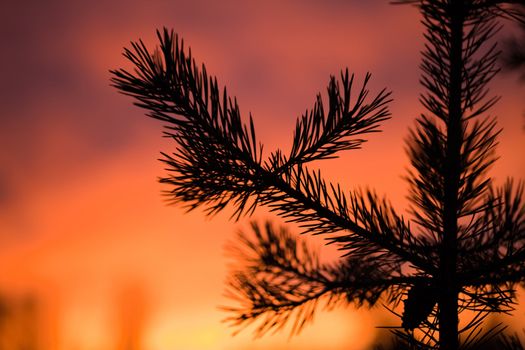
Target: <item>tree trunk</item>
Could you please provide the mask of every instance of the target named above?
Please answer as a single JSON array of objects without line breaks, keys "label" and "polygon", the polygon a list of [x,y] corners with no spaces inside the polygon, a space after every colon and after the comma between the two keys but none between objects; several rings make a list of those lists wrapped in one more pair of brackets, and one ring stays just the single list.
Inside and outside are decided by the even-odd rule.
[{"label": "tree trunk", "polygon": [[439,299],[439,344],[441,350],[457,350],[459,346],[458,317],[458,294],[456,270],[457,260],[458,214],[459,205],[458,201],[460,170],[460,155],[462,140],[462,106],[461,102],[462,86],[462,71],[463,65],[462,48],[464,19],[463,0],[449,0],[450,28],[450,67],[450,79],[449,83],[447,132],[446,161],[444,172],[443,235],[440,254]]}]

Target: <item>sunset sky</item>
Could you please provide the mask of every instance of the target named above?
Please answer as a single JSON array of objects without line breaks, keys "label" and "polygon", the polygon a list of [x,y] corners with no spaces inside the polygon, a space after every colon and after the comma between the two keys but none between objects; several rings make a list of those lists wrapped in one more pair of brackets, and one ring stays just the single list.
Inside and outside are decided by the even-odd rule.
[{"label": "sunset sky", "polygon": [[[14,309],[28,310],[24,300],[36,301],[37,341],[46,350],[123,350],[129,334],[140,347],[131,350],[356,349],[366,349],[378,331],[373,327],[389,322],[380,307],[372,313],[350,308],[329,311],[318,310],[315,321],[300,336],[289,339],[286,332],[253,341],[250,327],[233,338],[233,330],[220,321],[227,315],[217,307],[231,303],[223,295],[229,262],[223,246],[241,229],[248,227],[250,217],[237,222],[230,221],[228,211],[209,219],[199,210],[187,214],[181,206],[167,206],[157,179],[165,173],[158,159],[161,150],[169,152],[173,145],[161,136],[162,126],[132,104],[132,100],[109,86],[110,69],[130,66],[122,56],[122,48],[141,38],[152,48],[157,28],[173,28],[192,49],[192,53],[238,100],[243,114],[252,113],[258,133],[267,153],[277,147],[288,148],[296,118],[313,105],[317,92],[325,92],[329,77],[347,67],[361,81],[367,71],[372,73],[371,87],[374,93],[385,87],[393,91],[392,119],[383,124],[382,133],[372,135],[362,150],[345,153],[341,158],[320,164],[327,178],[347,188],[370,187],[387,196],[402,212],[406,206],[406,184],[402,178],[408,165],[403,142],[416,115],[420,114],[418,72],[423,31],[416,8],[389,5],[387,0],[265,0],[194,0],[106,1],[37,0],[8,2],[0,12],[1,41],[0,74],[0,295]],[[524,85],[515,74],[501,73],[492,84],[492,92],[503,97],[490,114],[497,115],[502,129],[498,151],[500,158],[491,171],[499,184],[508,176],[525,179]],[[252,219],[282,221],[261,209]],[[333,250],[324,256],[335,257]]]}]

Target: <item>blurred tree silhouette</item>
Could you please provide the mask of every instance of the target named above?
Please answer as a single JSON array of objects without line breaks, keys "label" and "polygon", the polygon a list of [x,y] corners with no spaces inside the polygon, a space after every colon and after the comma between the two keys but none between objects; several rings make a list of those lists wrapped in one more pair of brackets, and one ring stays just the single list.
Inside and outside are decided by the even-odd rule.
[{"label": "blurred tree silhouette", "polygon": [[[488,96],[487,84],[498,72],[496,65],[499,52],[491,40],[500,27],[499,18],[524,20],[518,11],[506,5],[523,1],[473,0],[406,0],[396,2],[416,5],[423,16],[426,42],[423,54],[421,83],[427,91],[420,97],[426,112],[418,117],[408,139],[407,146],[412,168],[407,177],[411,187],[410,219],[401,216],[388,202],[371,191],[346,191],[324,179],[319,170],[308,169],[308,163],[336,157],[338,152],[361,148],[364,135],[378,131],[380,123],[389,118],[390,93],[383,89],[372,97],[368,89],[369,73],[355,95],[353,75],[344,70],[339,79],[330,77],[326,101],[319,95],[312,109],[297,120],[291,151],[277,150],[264,157],[262,144],[258,142],[252,117],[243,123],[238,105],[205,69],[198,66],[181,41],[166,29],[158,34],[160,47],[151,52],[140,40],[123,54],[135,65],[132,73],[122,69],[112,71],[112,84],[123,93],[134,97],[137,105],[148,110],[148,115],[166,123],[165,134],[177,143],[174,153],[161,153],[169,175],[160,180],[171,188],[166,193],[174,203],[184,202],[189,210],[203,205],[211,216],[231,204],[236,219],[251,214],[260,205],[266,206],[289,222],[298,223],[307,234],[324,234],[329,243],[337,244],[345,254],[338,263],[329,265],[320,263],[315,252],[282,229],[253,223],[254,236],[240,234],[238,250],[245,267],[231,276],[230,291],[239,301],[229,320],[240,327],[259,319],[258,334],[281,328],[289,319],[294,319],[294,333],[311,319],[317,304],[322,300],[329,306],[345,303],[373,306],[381,298],[393,311],[403,300],[402,325],[393,331],[405,343],[415,347],[458,349],[460,333],[464,333],[464,345],[473,347],[480,340],[481,326],[488,313],[512,311],[515,300],[514,286],[525,281],[525,208],[522,197],[523,183],[515,186],[510,179],[501,187],[495,187],[487,173],[494,162],[498,131],[496,120],[485,115],[499,98]],[[459,323],[459,314],[467,309],[473,312],[467,322]]]},{"label": "blurred tree silhouette", "polygon": [[[503,57],[503,62],[505,67],[510,70],[514,70],[521,71],[521,78],[525,81],[525,24],[522,22],[520,26],[521,32],[519,36],[510,38],[505,44],[505,53]],[[517,6],[517,10],[521,12],[521,16],[525,16],[525,4],[522,3],[521,5]]]},{"label": "blurred tree silhouette", "polygon": [[40,311],[39,301],[35,296],[29,295],[21,297],[9,297],[2,295],[0,297],[0,349],[27,350],[35,350],[42,349],[41,338],[39,332],[41,326],[39,317]]},{"label": "blurred tree silhouette", "polygon": [[116,333],[116,350],[139,350],[143,349],[143,343],[144,329],[146,325],[148,316],[148,299],[145,290],[137,283],[130,283],[121,287],[116,299],[116,322],[117,326]]},{"label": "blurred tree silhouette", "polygon": [[[515,71],[519,73],[522,82],[525,82],[525,24],[521,23],[520,26],[520,35],[512,37],[505,42],[504,52],[503,59],[503,64],[505,68],[509,71]],[[518,11],[521,11],[521,16],[525,16],[525,4],[522,3],[521,5],[517,6]],[[525,122],[522,127],[525,131]],[[523,117],[525,118],[525,113],[523,113]]]}]

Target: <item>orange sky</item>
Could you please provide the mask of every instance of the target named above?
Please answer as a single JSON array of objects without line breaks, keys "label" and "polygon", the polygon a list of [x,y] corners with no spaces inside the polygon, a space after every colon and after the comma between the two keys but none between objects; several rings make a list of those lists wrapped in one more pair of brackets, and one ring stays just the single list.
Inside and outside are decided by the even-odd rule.
[{"label": "orange sky", "polygon": [[[383,133],[373,135],[363,149],[322,164],[327,177],[347,187],[368,186],[388,195],[392,202],[404,208],[406,187],[401,178],[407,165],[402,142],[415,116],[421,111],[418,99],[418,65],[423,31],[414,8],[388,5],[388,1],[298,0],[246,1],[180,0],[126,1],[12,1],[1,15],[0,144],[0,294],[20,305],[25,295],[38,299],[38,317],[43,325],[39,337],[45,349],[68,350],[120,349],[126,341],[126,334],[134,334],[144,350],[265,349],[363,349],[373,337],[374,325],[381,325],[381,314],[347,309],[318,313],[314,325],[306,328],[300,336],[289,340],[286,333],[252,342],[249,330],[232,339],[230,330],[220,321],[225,315],[216,308],[229,302],[222,296],[228,261],[222,248],[250,219],[230,223],[227,212],[207,220],[200,211],[187,214],[179,207],[166,207],[156,179],[164,173],[157,159],[161,150],[169,151],[171,144],[161,138],[161,127],[109,86],[109,70],[128,64],[121,57],[122,47],[139,38],[153,45],[156,27],[174,28],[192,48],[194,54],[238,99],[243,113],[251,112],[267,151],[289,145],[295,120],[307,108],[312,107],[316,92],[325,90],[329,75],[347,67],[361,77],[370,70],[374,90],[387,87],[393,91],[392,119],[384,124]],[[504,97],[493,111],[504,130],[499,139],[499,160],[492,172],[499,182],[509,175],[523,180],[525,139],[522,117],[524,87],[514,75],[502,74],[493,82],[493,92]],[[263,209],[254,217],[280,220],[267,215]]]}]

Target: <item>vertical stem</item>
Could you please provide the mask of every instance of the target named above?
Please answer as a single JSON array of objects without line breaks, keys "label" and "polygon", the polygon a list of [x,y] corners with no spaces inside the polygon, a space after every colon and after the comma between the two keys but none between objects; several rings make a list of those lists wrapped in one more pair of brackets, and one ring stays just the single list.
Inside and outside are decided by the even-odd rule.
[{"label": "vertical stem", "polygon": [[455,350],[459,348],[458,329],[458,295],[456,270],[457,260],[458,213],[459,205],[458,201],[460,170],[460,155],[462,139],[462,108],[461,104],[462,86],[462,74],[463,62],[462,51],[464,16],[464,9],[463,0],[449,0],[447,5],[450,16],[450,48],[449,55],[450,73],[448,103],[448,109],[446,159],[444,181],[443,234],[440,255],[440,281],[439,310],[440,350]]}]

